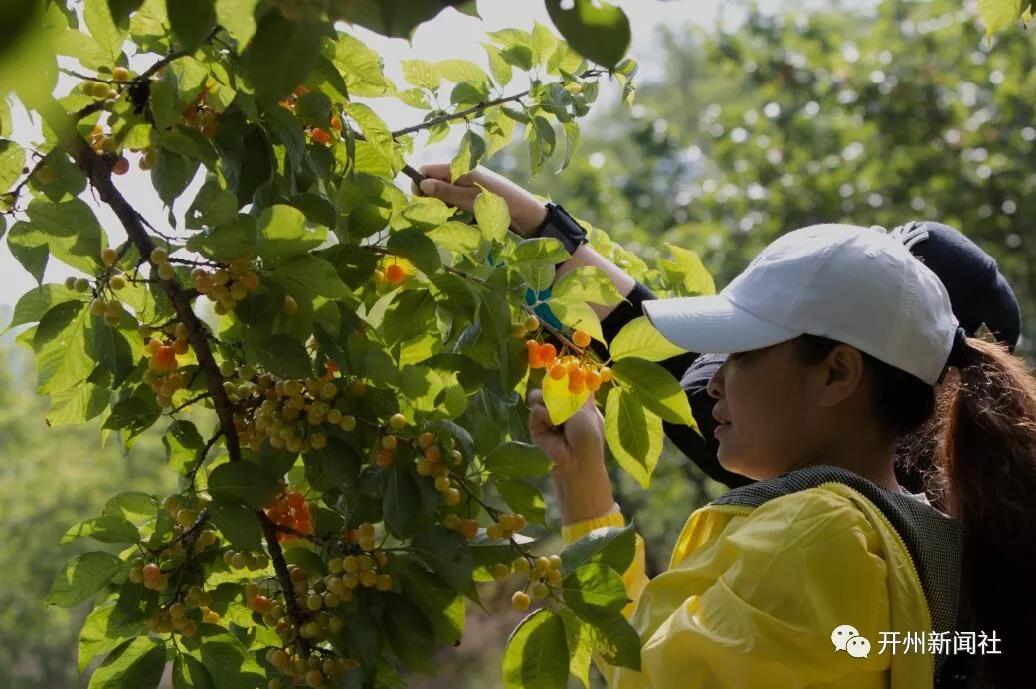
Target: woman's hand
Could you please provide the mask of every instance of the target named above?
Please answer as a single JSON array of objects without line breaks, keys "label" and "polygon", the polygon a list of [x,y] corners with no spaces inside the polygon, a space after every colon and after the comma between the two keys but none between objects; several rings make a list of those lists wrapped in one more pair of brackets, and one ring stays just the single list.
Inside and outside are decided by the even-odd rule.
[{"label": "woman's hand", "polygon": [[546,205],[529,192],[503,176],[480,166],[451,183],[450,178],[450,165],[445,163],[423,165],[418,171],[427,178],[419,185],[412,183],[412,194],[436,197],[449,205],[472,213],[475,199],[481,192],[476,183],[506,200],[511,216],[511,229],[523,237],[529,237],[540,225],[546,216]]},{"label": "woman's hand", "polygon": [[566,524],[602,516],[611,510],[614,500],[605,464],[604,443],[604,418],[596,406],[594,393],[590,394],[585,404],[559,427],[551,424],[541,389],[530,391],[528,398],[531,407],[529,427],[533,442],[547,453],[555,463],[552,474],[563,522]]}]

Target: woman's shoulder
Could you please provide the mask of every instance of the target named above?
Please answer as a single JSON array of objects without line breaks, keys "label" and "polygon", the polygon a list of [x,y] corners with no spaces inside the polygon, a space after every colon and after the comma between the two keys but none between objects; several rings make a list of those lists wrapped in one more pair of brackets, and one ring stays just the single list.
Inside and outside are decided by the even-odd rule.
[{"label": "woman's shoulder", "polygon": [[831,548],[850,549],[880,553],[878,532],[882,525],[875,522],[867,507],[855,495],[836,484],[824,484],[777,496],[753,508],[730,537],[750,538],[754,541],[761,538],[775,550],[810,543]]}]

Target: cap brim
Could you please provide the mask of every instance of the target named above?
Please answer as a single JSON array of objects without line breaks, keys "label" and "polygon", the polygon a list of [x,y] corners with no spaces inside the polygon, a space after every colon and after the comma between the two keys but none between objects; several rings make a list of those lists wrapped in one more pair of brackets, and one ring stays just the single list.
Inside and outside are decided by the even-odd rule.
[{"label": "cap brim", "polygon": [[760,318],[740,308],[722,294],[713,296],[683,297],[642,301],[643,311],[655,328],[673,344],[686,350],[699,353],[729,353],[751,351],[790,340],[801,334]]}]

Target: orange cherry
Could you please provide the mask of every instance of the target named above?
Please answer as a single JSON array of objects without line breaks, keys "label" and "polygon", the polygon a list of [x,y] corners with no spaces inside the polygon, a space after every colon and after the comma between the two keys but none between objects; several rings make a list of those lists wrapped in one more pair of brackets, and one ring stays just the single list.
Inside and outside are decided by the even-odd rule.
[{"label": "orange cherry", "polygon": [[385,276],[388,281],[393,284],[397,284],[405,279],[406,273],[404,269],[401,265],[393,263],[386,268]]}]

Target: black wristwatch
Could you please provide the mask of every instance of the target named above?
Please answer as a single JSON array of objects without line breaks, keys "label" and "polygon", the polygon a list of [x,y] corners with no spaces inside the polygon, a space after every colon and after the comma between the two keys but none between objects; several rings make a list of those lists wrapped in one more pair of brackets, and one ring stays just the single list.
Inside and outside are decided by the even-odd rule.
[{"label": "black wristwatch", "polygon": [[544,220],[532,235],[532,237],[549,237],[557,239],[562,242],[569,255],[574,254],[580,245],[588,242],[586,230],[560,205],[549,201],[546,205],[547,214]]}]

